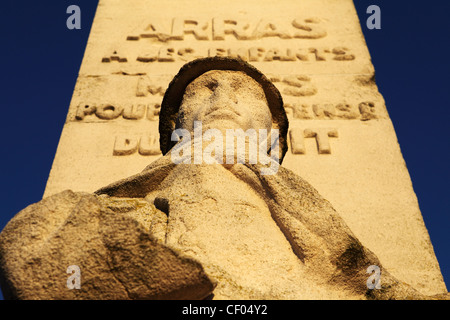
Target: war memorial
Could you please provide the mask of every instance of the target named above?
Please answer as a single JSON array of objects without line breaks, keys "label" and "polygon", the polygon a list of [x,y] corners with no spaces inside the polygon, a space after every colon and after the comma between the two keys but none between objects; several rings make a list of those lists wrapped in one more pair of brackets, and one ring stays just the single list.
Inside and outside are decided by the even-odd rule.
[{"label": "war memorial", "polygon": [[0,284],[6,299],[287,299],[291,300],[448,299],[448,295],[387,108],[375,82],[375,72],[352,0],[213,1],[208,1],[100,0],[43,199],[19,212],[0,234]]}]

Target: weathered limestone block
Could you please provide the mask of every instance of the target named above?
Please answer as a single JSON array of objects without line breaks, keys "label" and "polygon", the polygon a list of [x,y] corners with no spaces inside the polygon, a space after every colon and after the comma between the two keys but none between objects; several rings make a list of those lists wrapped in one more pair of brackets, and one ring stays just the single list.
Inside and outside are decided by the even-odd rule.
[{"label": "weathered limestone block", "polygon": [[[158,241],[149,231],[153,217],[159,219],[158,210],[149,204],[137,199],[116,201],[112,199],[98,197],[91,194],[65,191],[47,198],[22,210],[8,224],[0,235],[0,279],[5,298],[10,299],[203,299],[212,292],[214,285],[204,272],[202,266],[194,260],[182,255]],[[67,268],[73,265],[79,266],[81,273],[81,288],[70,290],[67,286],[67,280],[71,275],[66,273]]]}]

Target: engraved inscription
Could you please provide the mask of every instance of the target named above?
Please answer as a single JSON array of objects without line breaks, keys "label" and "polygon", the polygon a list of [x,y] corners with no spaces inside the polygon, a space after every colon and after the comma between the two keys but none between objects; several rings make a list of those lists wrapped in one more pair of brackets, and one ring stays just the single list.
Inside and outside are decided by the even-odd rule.
[{"label": "engraved inscription", "polygon": [[94,113],[96,110],[96,105],[92,104],[79,104],[77,108],[76,114],[75,116],[76,120],[83,120],[86,115],[90,115]]},{"label": "engraved inscription", "polygon": [[119,136],[115,138],[113,153],[114,156],[122,156],[135,154],[137,151],[140,155],[147,156],[152,156],[160,154],[159,141],[158,137],[154,135],[144,135],[138,138],[138,137]]},{"label": "engraved inscription", "polygon": [[[289,130],[290,147],[292,154],[299,155],[307,155],[304,138],[315,138],[317,146],[317,152],[322,155],[327,154],[331,154],[332,150],[330,144],[330,138],[338,138],[338,133],[337,129],[329,128],[309,128],[305,129],[294,127]],[[113,156],[122,156],[131,155],[137,153],[143,156],[155,156],[160,154],[159,140],[157,135],[145,134],[139,137],[137,136],[117,136],[114,141]]]},{"label": "engraved inscription", "polygon": [[157,155],[161,153],[159,145],[159,140],[156,136],[152,135],[148,135],[150,136],[145,136],[141,137],[139,145],[139,154],[144,155]]},{"label": "engraved inscription", "polygon": [[[293,75],[284,77],[274,76],[270,76],[270,80],[280,86],[281,92],[285,95],[297,97],[302,96],[312,96],[317,93],[317,89],[312,82],[310,77],[303,75]],[[147,76],[141,76],[138,80],[136,92],[136,97],[144,97],[149,94],[154,95],[164,96],[165,90],[166,85],[162,85],[159,81],[154,80]]]},{"label": "engraved inscription", "polygon": [[365,121],[373,119],[377,119],[375,105],[373,102],[363,102],[359,104],[359,109],[361,116],[361,120]]},{"label": "engraved inscription", "polygon": [[96,108],[95,115],[99,118],[105,120],[112,120],[117,118],[121,115],[123,111],[123,107],[119,105],[118,105],[105,104],[101,105]]},{"label": "engraved inscription", "polygon": [[[311,46],[302,47],[290,45],[289,39],[320,39],[327,36],[324,19],[314,18],[297,18],[275,21],[270,18],[253,18],[248,19],[216,17],[211,19],[176,17],[169,19],[155,17],[146,22],[141,30],[132,35],[127,36],[126,40],[133,41],[152,39],[152,45],[136,56],[128,58],[120,56],[115,50],[113,55],[107,54],[101,62],[108,62],[117,61],[121,62],[136,61],[143,63],[184,61],[190,61],[198,58],[212,56],[222,56],[237,57],[249,62],[294,61],[300,62],[347,61],[354,61],[356,57],[349,48],[342,46],[332,48]],[[232,43],[236,40],[251,43],[246,47],[217,47],[213,45],[208,48],[178,47],[173,44],[177,41],[185,41],[187,36],[191,40],[196,40],[213,44],[218,44],[230,39],[227,43]],[[266,38],[280,38],[279,45],[274,47],[262,45],[260,40]],[[156,42],[160,43],[159,47]]]},{"label": "engraved inscription", "polygon": [[344,102],[331,104],[332,103],[322,104],[289,103],[284,104],[288,117],[292,119],[307,120],[313,119],[326,120],[359,120],[364,121],[381,118],[377,112],[377,109],[374,102],[368,101],[357,104],[353,104]]},{"label": "engraved inscription", "polygon": [[284,105],[288,118],[295,119],[299,119],[306,120],[313,119],[314,117],[312,110],[310,106],[306,104],[296,103],[287,103]]},{"label": "engraved inscription", "polygon": [[175,60],[175,49],[171,47],[163,47],[159,49],[158,60],[160,62],[174,62]]},{"label": "engraved inscription", "polygon": [[159,120],[160,106],[161,108],[160,104],[156,103],[154,103],[149,105],[148,104],[147,113],[147,119],[151,121],[157,121]]},{"label": "engraved inscription", "polygon": [[289,135],[291,150],[292,154],[307,154],[304,139],[307,138],[315,138],[317,146],[318,154],[331,154],[330,137],[338,138],[338,132],[336,129],[324,128],[307,129],[303,130],[303,129],[295,127],[289,130]]},{"label": "engraved inscription", "polygon": [[361,115],[354,107],[348,104],[340,103],[336,105],[332,104],[317,104],[313,105],[313,111],[317,119],[358,119]]},{"label": "engraved inscription", "polygon": [[[166,62],[183,61],[189,61],[197,58],[217,56],[230,57],[238,57],[244,61],[255,62],[270,62],[274,61],[293,62],[324,62],[337,61],[346,62],[355,60],[356,56],[352,53],[351,49],[344,47],[329,48],[321,47],[307,47],[303,48],[295,47],[286,47],[282,46],[276,47],[265,47],[261,46],[255,47],[238,47],[228,48],[215,46],[205,49],[195,49],[191,47],[183,47],[167,46],[165,45],[157,48],[149,48],[144,52],[138,54],[135,60],[142,63]],[[120,58],[116,55],[114,59],[108,56],[102,59],[102,62],[109,62],[114,61],[127,62],[127,58]]]},{"label": "engraved inscription", "polygon": [[136,138],[122,137],[116,137],[114,144],[113,155],[117,156],[130,155],[136,152],[136,151],[138,147],[138,142]]},{"label": "engraved inscription", "polygon": [[354,60],[356,56],[350,53],[348,48],[344,47],[337,47],[332,50],[332,52],[334,55],[333,59],[339,61],[343,61]]},{"label": "engraved inscription", "polygon": [[225,40],[225,35],[233,35],[236,39],[241,40],[253,40],[255,39],[252,33],[252,29],[250,23],[247,21],[236,19],[229,19],[213,18],[213,30],[212,28],[213,35],[213,40]]},{"label": "engraved inscription", "polygon": [[200,40],[210,40],[209,27],[210,22],[207,20],[196,19],[192,19],[174,18],[173,21],[171,38],[175,40],[183,40],[185,34],[190,34],[194,35],[195,39]]},{"label": "engraved inscription", "polygon": [[299,128],[293,128],[289,130],[289,136],[291,144],[291,152],[294,154],[304,154],[306,153],[304,141],[304,137],[303,130]]},{"label": "engraved inscription", "polygon": [[158,60],[159,52],[160,50],[158,49],[152,48],[145,52],[145,53],[138,55],[139,56],[135,59],[138,61],[147,63],[150,62],[156,61]]},{"label": "engraved inscription", "polygon": [[291,23],[296,29],[293,36],[294,38],[307,39],[317,39],[325,37],[327,34],[325,30],[320,26],[320,19],[316,18],[309,18],[304,20],[300,19],[296,19]]},{"label": "engraved inscription", "polygon": [[311,96],[317,94],[317,89],[311,84],[311,80],[308,76],[304,76],[300,75],[301,76],[287,76],[281,81],[289,86],[281,92],[286,95],[295,96]]},{"label": "engraved inscription", "polygon": [[141,76],[138,80],[136,92],[136,96],[139,97],[147,96],[148,94],[164,96],[165,90],[165,85],[161,85],[159,81],[152,80],[147,76]]},{"label": "engraved inscription", "polygon": [[86,120],[86,116],[94,115],[97,119],[106,120],[114,120],[120,118],[128,120],[134,120],[147,119],[153,121],[158,121],[159,117],[160,107],[160,103],[142,104],[132,104],[124,106],[117,104],[86,104],[82,103],[77,106],[77,110],[75,114],[75,119],[79,121]]},{"label": "engraved inscription", "polygon": [[143,118],[146,112],[147,106],[142,104],[137,104],[139,105],[132,105],[128,107],[123,109],[123,113],[122,114],[124,119],[133,120],[138,120]]},{"label": "engraved inscription", "polygon": [[329,140],[330,137],[338,138],[338,131],[335,129],[323,128],[319,128],[317,129],[305,129],[304,133],[304,137],[307,138],[315,138],[316,140],[319,155],[320,154],[331,154],[331,148]]},{"label": "engraved inscription", "polygon": [[[357,104],[343,103],[327,104],[286,103],[284,105],[288,118],[292,120],[355,120],[366,121],[381,118],[374,102],[368,101]],[[91,121],[95,119],[104,120],[114,120],[118,119],[133,120],[139,120],[144,119],[152,121],[158,121],[160,110],[160,103],[140,104],[141,103],[123,105],[119,104],[91,103],[79,103],[76,109],[75,116],[75,120],[80,121]],[[151,87],[149,90],[141,91],[140,96],[144,96],[150,94],[161,94],[160,90],[152,92]],[[275,83],[282,82],[282,78],[273,77]]]},{"label": "engraved inscription", "polygon": [[161,42],[166,42],[170,40],[184,40],[186,35],[192,35],[194,39],[202,41],[209,40],[220,41],[225,40],[229,37],[233,37],[238,40],[256,40],[268,37],[277,37],[281,39],[319,39],[325,37],[327,33],[321,20],[316,18],[296,18],[292,20],[278,21],[273,21],[270,19],[263,19],[251,21],[243,19],[214,18],[208,20],[196,18],[179,18],[173,18],[171,25],[161,19],[155,18],[148,22],[139,34],[128,35],[126,39],[130,41],[136,41],[147,38],[151,38],[156,39]]},{"label": "engraved inscription", "polygon": [[115,61],[122,63],[124,62],[128,62],[127,58],[123,56],[119,55],[117,51],[114,51],[112,55],[106,56],[102,58],[102,62],[106,62],[107,63]]},{"label": "engraved inscription", "polygon": [[195,50],[193,48],[190,47],[184,48],[177,50],[178,58],[184,61],[190,61],[202,57],[201,55],[197,55]]}]

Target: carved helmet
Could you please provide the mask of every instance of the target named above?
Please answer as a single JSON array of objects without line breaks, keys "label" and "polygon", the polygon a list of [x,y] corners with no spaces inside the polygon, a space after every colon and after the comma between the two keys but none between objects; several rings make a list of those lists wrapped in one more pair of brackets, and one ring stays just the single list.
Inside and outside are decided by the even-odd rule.
[{"label": "carved helmet", "polygon": [[171,140],[172,133],[176,128],[176,122],[179,110],[186,87],[195,79],[205,73],[212,70],[219,70],[242,71],[255,80],[262,86],[272,115],[272,128],[279,130],[279,148],[280,154],[279,159],[280,165],[288,149],[287,143],[288,121],[285,110],[283,106],[283,101],[280,93],[270,80],[257,69],[248,63],[240,59],[225,57],[208,57],[194,60],[185,64],[171,81],[165,93],[161,106],[159,120],[160,148],[163,154],[168,153],[177,142]]}]

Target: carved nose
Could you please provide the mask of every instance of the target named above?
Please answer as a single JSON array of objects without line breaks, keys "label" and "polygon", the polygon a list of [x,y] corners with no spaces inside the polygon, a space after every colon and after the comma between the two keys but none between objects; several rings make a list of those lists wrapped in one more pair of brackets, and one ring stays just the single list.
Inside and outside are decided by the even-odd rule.
[{"label": "carved nose", "polygon": [[233,88],[224,86],[219,86],[214,92],[214,99],[219,103],[225,103],[225,102],[237,104],[238,100]]}]

